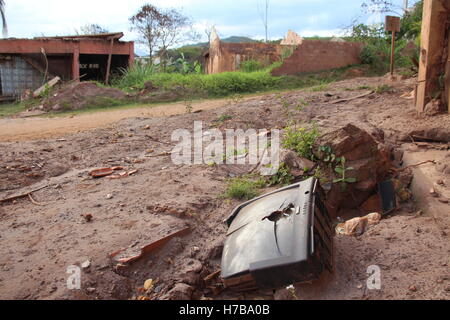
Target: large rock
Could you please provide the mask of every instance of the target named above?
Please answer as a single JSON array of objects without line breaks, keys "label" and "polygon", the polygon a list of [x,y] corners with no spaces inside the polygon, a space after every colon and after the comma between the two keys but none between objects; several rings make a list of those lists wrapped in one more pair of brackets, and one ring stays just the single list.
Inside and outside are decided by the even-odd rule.
[{"label": "large rock", "polygon": [[[356,183],[334,183],[328,192],[327,197],[327,205],[332,215],[336,215],[340,209],[346,209],[355,208],[361,205],[369,196],[375,192],[379,182],[383,181],[387,174],[390,166],[390,153],[388,149],[381,141],[377,141],[373,136],[366,131],[352,124],[347,124],[346,126],[322,136],[316,143],[315,150],[318,150],[319,146],[329,146],[337,157],[345,157],[346,161],[345,167],[349,168],[353,166],[354,170],[346,170],[346,177],[356,179]],[[330,170],[324,170],[330,180],[342,177],[334,171]],[[325,153],[316,151],[316,156],[320,159],[324,159]]]}]

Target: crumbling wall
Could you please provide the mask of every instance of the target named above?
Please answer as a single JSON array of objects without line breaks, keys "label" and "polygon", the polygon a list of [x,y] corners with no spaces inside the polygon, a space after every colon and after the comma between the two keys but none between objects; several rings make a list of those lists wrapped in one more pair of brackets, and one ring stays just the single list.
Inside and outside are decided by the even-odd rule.
[{"label": "crumbling wall", "polygon": [[303,40],[302,44],[298,46],[291,56],[284,60],[284,62],[282,66],[273,70],[272,74],[276,76],[285,75],[292,75],[305,72],[313,72],[333,69],[361,63],[360,58],[360,54],[363,47],[361,43],[347,42],[340,42],[317,40]]},{"label": "crumbling wall", "polygon": [[263,43],[227,43],[221,42],[218,38],[210,44],[210,50],[206,57],[206,73],[210,74],[235,71],[239,70],[240,65],[243,61],[250,60],[254,60],[258,61],[264,65],[269,65],[280,60],[283,46]]}]

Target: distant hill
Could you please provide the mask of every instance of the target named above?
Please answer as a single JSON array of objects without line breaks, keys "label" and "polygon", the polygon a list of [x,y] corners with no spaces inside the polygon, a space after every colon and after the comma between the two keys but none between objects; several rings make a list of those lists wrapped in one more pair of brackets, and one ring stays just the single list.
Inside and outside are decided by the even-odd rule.
[{"label": "distant hill", "polygon": [[[252,39],[248,37],[236,36],[232,36],[225,38],[221,39],[222,42],[229,43],[240,43],[259,42],[256,40]],[[206,42],[200,42],[202,43],[191,44],[184,46],[187,47],[208,47],[210,43]]]}]

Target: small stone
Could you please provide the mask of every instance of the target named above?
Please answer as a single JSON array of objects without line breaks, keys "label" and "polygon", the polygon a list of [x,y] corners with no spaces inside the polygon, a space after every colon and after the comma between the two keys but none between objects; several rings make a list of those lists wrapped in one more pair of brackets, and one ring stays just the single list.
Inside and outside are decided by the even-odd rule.
[{"label": "small stone", "polygon": [[432,197],[437,197],[439,196],[435,189],[433,188],[431,188],[429,192]]},{"label": "small stone", "polygon": [[81,268],[84,270],[89,269],[91,265],[91,261],[89,260],[84,261],[81,265]]},{"label": "small stone", "polygon": [[84,215],[83,216],[86,222],[91,222],[93,218],[92,214],[89,213]]},{"label": "small stone", "polygon": [[356,287],[359,289],[362,289],[363,287],[364,286],[360,284]]},{"label": "small stone", "polygon": [[112,199],[113,197],[113,195],[111,194],[107,194],[106,197],[106,199]]},{"label": "small stone", "polygon": [[417,291],[417,287],[415,285],[411,285],[409,288],[410,291],[412,292],[416,292]]},{"label": "small stone", "polygon": [[443,186],[444,185],[444,181],[441,179],[440,179],[436,181],[436,184]]},{"label": "small stone", "polygon": [[153,288],[154,283],[153,279],[147,279],[144,283],[144,289],[147,291]]},{"label": "small stone", "polygon": [[90,287],[91,288],[87,288],[86,291],[89,293],[94,293],[96,290],[96,288]]}]

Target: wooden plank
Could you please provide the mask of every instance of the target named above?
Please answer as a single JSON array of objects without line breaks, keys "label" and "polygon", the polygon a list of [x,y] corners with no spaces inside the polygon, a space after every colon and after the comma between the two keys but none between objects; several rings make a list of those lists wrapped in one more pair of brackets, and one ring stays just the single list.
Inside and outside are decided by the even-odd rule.
[{"label": "wooden plank", "polygon": [[445,102],[447,105],[447,109],[449,114],[450,112],[450,35],[448,39],[447,58],[446,68],[445,81]]},{"label": "wooden plank", "polygon": [[385,25],[385,30],[391,32],[400,32],[401,22],[400,17],[390,16],[386,16]]},{"label": "wooden plank", "polygon": [[419,70],[417,96],[416,110],[421,114],[424,110],[426,105],[430,100],[431,94],[438,89],[438,79],[443,70],[440,70],[442,59],[443,48],[442,44],[445,38],[446,28],[445,28],[447,12],[440,0],[424,0],[424,4],[421,39],[421,55],[419,63]]}]

